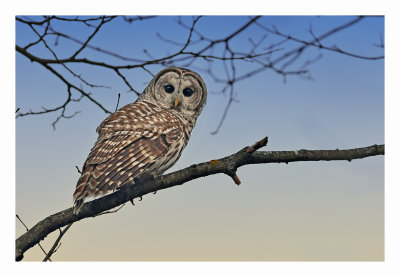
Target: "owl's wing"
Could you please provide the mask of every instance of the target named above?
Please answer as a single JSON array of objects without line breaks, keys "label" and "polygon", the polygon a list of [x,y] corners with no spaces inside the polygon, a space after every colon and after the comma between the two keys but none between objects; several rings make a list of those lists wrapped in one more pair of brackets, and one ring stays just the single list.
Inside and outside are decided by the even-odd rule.
[{"label": "owl's wing", "polygon": [[[154,137],[138,137],[134,134],[132,137],[126,136],[117,136],[113,137],[109,140],[102,141],[95,146],[90,155],[84,167],[82,176],[78,182],[74,197],[76,199],[99,195],[118,188],[122,184],[131,181],[142,173],[146,169],[153,165],[157,160],[168,152],[171,144],[167,142],[166,138],[169,134],[155,134]],[[111,145],[116,145],[114,149],[108,150],[101,152],[103,146],[107,147]]]},{"label": "owl's wing", "polygon": [[146,138],[153,140],[159,136],[164,136],[167,144],[170,144],[178,140],[182,136],[182,132],[180,119],[168,112],[159,108],[155,105],[145,101],[128,104],[111,115],[102,122],[97,129],[99,136],[87,159],[86,164],[98,164],[106,162],[126,147],[141,138]]},{"label": "owl's wing", "polygon": [[[171,117],[171,114],[159,114],[167,112],[157,110],[157,116],[153,109],[148,110],[139,105],[134,106],[132,103],[128,110],[126,106],[106,119],[98,128],[99,137],[95,145],[92,149],[84,166],[82,175],[78,181],[74,196],[76,202],[90,196],[96,196],[117,188],[122,184],[131,181],[152,165],[166,154],[170,148],[172,144],[181,138],[183,134],[180,124],[175,124],[176,118],[170,118],[170,120],[157,120],[153,117],[162,118]],[[124,109],[125,108],[125,112],[119,112]],[[84,201],[80,201],[80,206]]]}]

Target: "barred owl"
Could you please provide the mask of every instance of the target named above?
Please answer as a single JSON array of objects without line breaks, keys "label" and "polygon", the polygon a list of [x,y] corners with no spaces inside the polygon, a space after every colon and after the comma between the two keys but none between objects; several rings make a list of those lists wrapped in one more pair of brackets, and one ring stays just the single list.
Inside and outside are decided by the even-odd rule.
[{"label": "barred owl", "polygon": [[97,128],[98,138],[83,167],[82,174],[78,181],[73,195],[74,201],[74,213],[78,213],[86,198],[103,195],[144,174],[150,174],[157,177],[176,163],[188,141],[192,130],[202,110],[207,98],[207,91],[206,86],[199,74],[187,69],[175,67],[171,67],[163,70],[156,75],[145,89],[136,102],[126,105],[105,119]]}]

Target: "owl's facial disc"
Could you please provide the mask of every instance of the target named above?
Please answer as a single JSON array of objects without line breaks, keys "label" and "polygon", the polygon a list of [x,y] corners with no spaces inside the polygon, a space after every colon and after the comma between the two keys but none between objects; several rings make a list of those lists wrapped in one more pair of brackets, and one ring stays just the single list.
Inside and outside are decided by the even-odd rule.
[{"label": "owl's facial disc", "polygon": [[171,68],[160,73],[155,79],[154,84],[148,96],[144,95],[143,99],[154,101],[159,106],[168,110],[172,110],[191,122],[195,122],[203,107],[207,94],[206,89],[201,77],[192,72],[177,68]]}]

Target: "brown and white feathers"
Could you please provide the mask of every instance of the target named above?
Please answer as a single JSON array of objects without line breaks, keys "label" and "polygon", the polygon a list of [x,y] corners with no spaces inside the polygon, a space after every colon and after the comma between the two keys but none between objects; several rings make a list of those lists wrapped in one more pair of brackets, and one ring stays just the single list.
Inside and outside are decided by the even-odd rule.
[{"label": "brown and white feathers", "polygon": [[207,90],[205,84],[200,75],[188,69],[173,67],[162,70],[155,76],[140,96],[136,102],[126,105],[105,119],[97,129],[98,138],[83,167],[82,174],[77,184],[73,197],[75,201],[74,208],[74,213],[78,213],[86,198],[99,196],[114,190],[124,184],[145,173],[155,176],[160,175],[177,161],[188,141],[192,130],[204,106],[207,96]]}]

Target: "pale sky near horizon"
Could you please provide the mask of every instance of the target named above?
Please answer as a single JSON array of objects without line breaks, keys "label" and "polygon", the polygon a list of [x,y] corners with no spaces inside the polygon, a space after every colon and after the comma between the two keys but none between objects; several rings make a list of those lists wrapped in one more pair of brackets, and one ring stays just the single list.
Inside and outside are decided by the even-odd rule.
[{"label": "pale sky near horizon", "polygon": [[[74,224],[62,240],[62,246],[52,258],[57,261],[341,261],[382,261],[384,257],[384,156],[380,156],[346,162],[307,162],[244,166],[237,171],[243,184],[236,186],[226,175],[214,175],[144,197],[142,202],[135,201],[136,206],[127,205],[117,213],[80,221]],[[269,71],[236,85],[239,103],[234,103],[218,135],[212,135],[226,103],[226,97],[210,93],[205,109],[180,160],[169,172],[200,162],[227,156],[268,135],[269,143],[264,150],[343,149],[384,143],[384,60],[366,61],[326,51],[312,50],[308,57],[314,57],[322,52],[323,58],[311,66],[312,81],[290,76],[284,84],[281,76]],[[29,227],[51,214],[72,206],[72,195],[78,176],[75,166],[82,166],[96,138],[95,130],[106,114],[84,99],[81,104],[74,105],[70,111],[83,110],[74,118],[60,121],[56,130],[52,130],[51,123],[58,115],[31,116],[16,119],[16,212]],[[134,56],[146,47],[153,53],[166,53],[156,36],[157,31],[171,39],[184,40],[185,31],[174,22],[174,18],[166,16],[130,25],[120,20],[110,23],[92,43],[128,56]],[[54,106],[62,101],[66,91],[65,86],[40,66],[16,53],[16,105],[22,111],[39,109],[43,106]],[[335,44],[349,51],[372,56],[382,55],[383,51],[375,46],[385,34],[383,18],[369,18],[327,40],[328,45]],[[350,21],[353,17],[273,17],[262,18],[262,23],[276,25],[281,31],[309,39],[308,29],[311,22],[315,31],[320,34],[332,27]],[[123,84],[109,72],[75,67],[89,79],[112,87],[111,90],[99,90],[96,95],[110,109],[115,106],[117,92],[121,92],[120,107],[135,100]],[[201,18],[201,30],[210,37],[217,37],[230,32],[223,29],[228,26],[233,30],[247,21],[248,17],[230,17],[217,16]],[[16,23],[16,43],[23,46],[32,39],[29,30]],[[149,74],[136,71],[126,74],[143,89],[150,80]],[[239,49],[248,47],[248,37],[258,40],[262,35],[259,29],[253,28],[236,45]],[[25,260],[35,261],[43,259],[42,251],[36,246],[25,253]],[[219,88],[209,77],[205,77],[209,92],[215,91]],[[48,249],[52,244],[56,234],[51,234],[41,244]],[[89,51],[83,54],[99,60],[109,58]],[[16,221],[16,236],[23,234],[25,229]],[[83,35],[81,28],[71,29],[78,36]],[[67,53],[70,46],[63,48],[60,41],[60,53]],[[162,67],[154,66],[151,72],[156,72]],[[265,46],[276,40],[272,39],[265,42]]]}]

